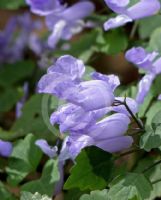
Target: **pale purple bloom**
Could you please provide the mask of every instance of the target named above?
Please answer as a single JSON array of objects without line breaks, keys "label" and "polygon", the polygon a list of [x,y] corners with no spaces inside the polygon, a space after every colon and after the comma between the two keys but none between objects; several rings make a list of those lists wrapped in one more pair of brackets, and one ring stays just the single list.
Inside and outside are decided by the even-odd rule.
[{"label": "pale purple bloom", "polygon": [[[50,121],[53,126],[55,123],[59,124],[60,132],[68,132],[69,134],[64,143],[62,151],[59,158],[62,157],[74,159],[83,147],[94,145],[108,152],[115,152],[131,146],[133,139],[129,136],[124,136],[124,134],[127,130],[130,122],[126,108],[121,105],[117,107],[113,105],[115,99],[113,92],[120,83],[119,78],[114,75],[103,75],[99,73],[93,73],[91,77],[95,80],[83,81],[82,77],[84,73],[84,65],[72,57],[66,56],[59,59],[54,66],[50,67],[47,74],[40,81],[38,85],[39,89],[39,92],[48,93],[55,95],[61,99],[65,100],[69,103],[59,107],[51,116]],[[135,101],[127,97],[127,103],[134,114],[137,112],[137,105]],[[110,111],[121,112],[107,117],[105,117]],[[118,96],[117,100],[121,101],[124,99]],[[69,58],[69,64],[68,65],[68,57]],[[105,118],[101,120],[104,116]]]},{"label": "pale purple bloom", "polygon": [[48,144],[46,140],[42,139],[40,139],[35,142],[35,143],[45,154],[51,158],[53,158],[57,156],[57,152],[58,150],[57,146],[55,146],[53,147]]},{"label": "pale purple bloom", "polygon": [[72,36],[82,31],[85,26],[83,19],[91,14],[94,10],[94,4],[88,1],[82,1],[84,2],[79,2],[71,6],[66,8],[60,12],[53,13],[47,16],[46,19],[46,23],[50,31],[51,29],[52,33],[48,39],[48,45],[51,47],[55,47],[59,40],[62,39],[67,40],[71,39]]},{"label": "pale purple bloom", "polygon": [[43,139],[40,139],[35,142],[35,143],[44,153],[52,159],[53,158],[57,156],[58,156],[58,166],[60,178],[58,182],[56,182],[54,189],[54,195],[59,194],[61,191],[63,187],[64,181],[64,165],[66,160],[72,158],[71,155],[68,154],[68,150],[67,152],[65,141],[67,140],[64,141],[59,155],[58,154],[58,147],[56,146],[50,146],[47,142],[47,141]]},{"label": "pale purple bloom", "polygon": [[11,155],[13,148],[12,143],[10,142],[5,141],[1,140],[0,141],[0,156],[7,157],[9,157]]},{"label": "pale purple bloom", "polygon": [[[85,69],[85,67],[82,61],[75,58],[71,56],[67,55],[66,56],[62,56],[58,59],[54,65],[49,68],[47,74],[42,77],[38,84],[38,89],[39,93],[46,93],[53,94],[59,97],[61,97],[62,93],[67,89],[68,89],[68,84],[70,84],[75,87],[75,83],[79,82],[84,73]],[[59,91],[59,84],[61,88],[62,86],[62,91]]]},{"label": "pale purple bloom", "polygon": [[61,11],[59,10],[63,9],[63,5],[62,7],[60,0],[26,0],[26,3],[31,7],[31,11],[36,14],[43,16],[49,15],[50,14],[54,12]]},{"label": "pale purple bloom", "polygon": [[82,149],[88,146],[90,146],[94,145],[94,141],[93,138],[87,135],[83,134],[75,134],[71,136],[67,136],[66,139],[64,146],[65,146],[66,151],[68,154],[70,159],[75,160],[76,156],[80,153]]},{"label": "pale purple bloom", "polygon": [[48,27],[51,32],[52,30],[52,32],[48,39],[48,43],[49,47],[54,48],[60,39],[69,40],[74,35],[82,31],[85,26],[86,28],[86,25],[83,20],[83,19],[91,14],[94,10],[94,4],[88,0],[81,2],[76,3],[68,8],[67,5],[62,5],[60,0],[46,0],[48,1],[40,0],[26,0],[27,4],[30,5],[31,9],[32,12],[42,16],[46,16],[46,24]]},{"label": "pale purple bloom", "polygon": [[147,52],[144,48],[140,47],[134,47],[126,52],[125,56],[128,61],[133,63],[134,64],[139,68],[144,69],[147,73],[141,80],[139,84],[138,92],[137,95],[136,100],[139,104],[143,103],[143,102],[149,91],[153,81],[156,77],[157,75],[161,73],[161,57],[160,57],[158,52],[155,52],[155,51],[151,53]]},{"label": "pale purple bloom", "polygon": [[150,88],[154,79],[155,79],[155,75],[152,73],[148,73],[150,74],[147,74],[141,79],[139,83],[138,90],[136,98],[136,102],[137,100],[138,104],[142,104],[143,103],[145,98],[148,94],[148,93],[150,90]]},{"label": "pale purple bloom", "polygon": [[73,133],[72,132],[70,136],[68,136],[66,143],[66,149],[67,147],[69,153],[72,157],[74,159],[80,152],[84,147],[91,146],[96,146],[104,150],[105,151],[112,153],[117,152],[123,149],[129,148],[132,144],[133,140],[131,136],[126,136],[124,135],[128,128],[128,126],[130,122],[130,120],[126,115],[122,114],[114,114],[110,116],[105,118],[94,125],[85,131],[83,134]]},{"label": "pale purple bloom", "polygon": [[88,112],[85,111],[82,107],[72,104],[65,104],[67,105],[60,106],[57,111],[52,114],[50,118],[50,121],[53,126],[56,123],[60,125],[59,128],[61,133],[68,131],[80,132],[94,124],[97,120],[101,118],[107,113],[108,113],[108,108],[101,109],[99,110],[95,110]]},{"label": "pale purple bloom", "polygon": [[104,25],[104,28],[107,32],[107,30],[115,28],[123,25],[127,23],[127,22],[131,22],[134,20],[140,19],[146,17],[151,16],[157,13],[160,9],[160,2],[157,0],[141,0],[133,5],[130,5],[131,2],[128,0],[124,0],[120,2],[121,1],[115,0],[105,0],[106,3],[109,8],[118,14],[115,18],[112,18],[107,21]]},{"label": "pale purple bloom", "polygon": [[144,48],[140,47],[134,47],[132,48],[126,52],[125,56],[128,61],[133,63],[140,68],[141,68],[150,72],[155,73],[156,69],[155,70],[154,64],[153,64],[159,53],[154,51],[155,52],[150,53],[145,50]]},{"label": "pale purple bloom", "polygon": [[104,23],[104,30],[107,31],[111,29],[113,29],[124,25],[129,22],[130,22],[134,21],[129,17],[126,15],[122,15],[124,14],[120,15],[119,15],[114,18],[110,18],[107,22]]},{"label": "pale purple bloom", "polygon": [[[89,111],[101,109],[112,105],[114,98],[113,92],[109,85],[105,81],[99,80],[93,80],[89,81],[86,81],[82,82],[78,85],[72,87],[70,85],[68,90],[66,85],[65,87],[63,83],[61,88],[58,88],[61,93],[60,96],[64,99],[71,103],[75,104],[82,107],[84,110]],[[62,90],[64,86],[66,89],[67,90],[63,91]]]},{"label": "pale purple bloom", "polygon": [[55,64],[48,69],[48,73],[56,73],[54,72],[64,74],[68,76],[73,80],[77,80],[79,81],[82,77],[85,71],[85,67],[82,61],[73,57],[69,55],[66,55],[59,57]]},{"label": "pale purple bloom", "polygon": [[71,103],[75,104],[82,107],[87,111],[100,109],[112,105],[114,99],[113,90],[112,92],[113,86],[113,82],[111,88],[111,83],[106,82],[108,81],[98,80],[94,80],[81,82],[81,77],[83,76],[85,69],[84,64],[79,60],[67,55],[68,56],[63,56],[58,59],[54,66],[50,67],[46,75],[44,75],[41,79],[38,84],[38,91],[41,93],[47,93],[55,95],[60,98],[66,100]]},{"label": "pale purple bloom", "polygon": [[21,60],[23,58],[25,50],[28,45],[28,42],[30,37],[31,31],[35,29],[39,29],[41,27],[41,23],[39,21],[35,21],[33,22],[29,14],[27,13],[24,14],[19,16],[16,16],[10,19],[4,30],[0,32],[0,47],[1,45],[0,52],[0,62],[3,63],[13,63],[13,62]]},{"label": "pale purple bloom", "polygon": [[113,91],[120,85],[120,81],[118,76],[114,75],[104,75],[100,73],[97,72],[93,72],[91,75],[93,79],[97,80],[101,80],[104,81],[110,86]]}]

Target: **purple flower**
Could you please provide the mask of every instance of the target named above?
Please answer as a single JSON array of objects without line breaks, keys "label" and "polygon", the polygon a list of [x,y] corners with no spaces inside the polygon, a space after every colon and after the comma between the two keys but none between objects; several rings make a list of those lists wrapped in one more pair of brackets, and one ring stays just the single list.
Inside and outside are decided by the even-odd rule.
[{"label": "purple flower", "polygon": [[100,73],[96,72],[93,72],[91,75],[93,79],[97,80],[101,80],[106,82],[106,83],[110,85],[110,86],[113,91],[120,85],[120,81],[118,76],[114,75],[104,75]]},{"label": "purple flower", "polygon": [[130,62],[131,62],[140,68],[141,68],[147,71],[154,73],[156,72],[156,67],[154,67],[154,61],[157,57],[159,53],[154,51],[155,52],[150,53],[145,50],[144,48],[140,47],[133,47],[133,48],[127,51],[125,55],[126,59]]},{"label": "purple flower", "polygon": [[60,96],[58,87],[63,84],[62,92],[68,88],[68,85],[65,88],[65,84],[69,83],[70,84],[72,84],[74,81],[73,86],[75,82],[79,82],[84,73],[85,69],[85,67],[82,61],[75,58],[71,56],[67,55],[66,56],[62,56],[58,59],[54,65],[49,68],[47,74],[42,77],[38,84],[38,89],[39,93],[46,93],[53,94],[59,96]]},{"label": "purple flower", "polygon": [[35,142],[35,143],[45,154],[51,158],[55,158],[53,157],[57,156],[57,152],[58,150],[57,146],[55,146],[53,147],[48,145],[47,141],[43,139],[40,139]]},{"label": "purple flower", "polygon": [[85,134],[72,133],[67,137],[66,146],[70,155],[71,155],[73,159],[77,156],[84,147],[93,145],[98,147],[106,151],[111,153],[120,151],[120,150],[128,148],[132,145],[133,141],[132,137],[130,136],[124,136],[124,133],[127,131],[130,120],[126,115],[122,114],[114,114],[110,116],[105,118],[94,125],[85,131]]},{"label": "purple flower", "polygon": [[133,5],[130,5],[130,1],[128,0],[124,0],[120,2],[121,1],[115,0],[105,0],[106,3],[108,7],[119,15],[118,15],[114,18],[109,19],[104,25],[104,28],[107,32],[107,30],[115,28],[123,25],[127,23],[127,22],[131,22],[134,20],[140,19],[146,17],[151,16],[157,13],[160,9],[160,2],[157,0],[138,0],[140,1]]},{"label": "purple flower", "polygon": [[139,68],[144,69],[147,73],[141,80],[139,84],[139,87],[137,95],[136,100],[139,104],[143,103],[143,102],[149,91],[153,81],[156,77],[157,75],[161,73],[161,57],[159,57],[159,53],[154,51],[155,52],[150,53],[141,47],[137,47],[137,48],[134,47],[126,52],[125,56],[128,61],[133,63],[134,64]]},{"label": "purple flower", "polygon": [[26,3],[31,7],[31,11],[36,14],[43,16],[49,15],[50,14],[54,12],[60,11],[63,7],[60,2],[60,0],[44,0],[46,1],[42,0],[26,0]]},{"label": "purple flower", "polygon": [[[84,73],[84,65],[72,57],[66,56],[59,59],[54,66],[50,67],[47,74],[40,81],[38,85],[39,87],[39,91],[45,93],[50,93],[57,96],[58,98],[66,100],[68,103],[58,108],[58,110],[51,115],[50,121],[53,126],[55,123],[59,124],[60,132],[68,132],[69,134],[64,143],[59,159],[61,160],[61,156],[66,158],[70,158],[74,159],[78,154],[82,148],[93,145],[97,146],[108,152],[115,152],[131,146],[133,139],[129,136],[124,136],[124,133],[127,131],[130,120],[128,116],[129,114],[124,106],[120,105],[117,106],[113,105],[115,99],[120,101],[124,101],[122,97],[115,98],[113,93],[115,89],[120,83],[118,77],[114,75],[103,75],[99,73],[93,73],[91,77],[95,80],[85,81],[81,80]],[[137,105],[135,101],[130,98],[127,98],[127,103],[134,114],[137,112]],[[110,111],[121,112],[107,117],[105,117]],[[68,63],[68,57],[70,62]],[[72,64],[76,62],[76,65]],[[101,120],[104,116],[105,118]]]},{"label": "purple flower", "polygon": [[[38,21],[33,22],[31,19],[30,15],[27,13],[23,14],[25,15],[16,16],[10,19],[4,30],[1,32],[0,33],[0,47],[1,45],[0,52],[0,62],[3,63],[12,63],[14,62],[22,59],[24,55],[24,52],[27,46],[28,46],[28,42],[30,37],[31,31],[35,29],[39,29],[41,27],[41,23]],[[13,33],[15,34],[10,34]]]},{"label": "purple flower", "polygon": [[155,75],[152,73],[150,73],[146,75],[140,80],[138,88],[138,90],[136,98],[136,101],[139,103],[137,104],[141,104],[143,103],[146,96],[147,96],[154,79],[155,79]]},{"label": "purple flower", "polygon": [[0,140],[0,156],[7,157],[9,157],[11,155],[13,148],[13,147],[11,143],[6,141]]},{"label": "purple flower", "polygon": [[58,108],[58,110],[51,115],[50,120],[51,124],[53,125],[56,123],[60,125],[59,128],[61,133],[69,131],[76,132],[80,132],[94,124],[97,120],[101,118],[108,112],[108,108],[87,112],[79,106],[72,104],[67,104]]},{"label": "purple flower", "polygon": [[[66,143],[63,143],[60,153],[58,157],[58,166],[60,177],[59,181],[55,184],[54,191],[54,195],[55,195],[61,192],[62,188],[63,188],[64,178],[64,168],[63,170],[65,162],[65,161],[70,158],[71,158],[71,155],[67,156],[69,155],[66,156],[67,153],[68,155],[67,149],[66,151],[66,146],[64,144]],[[46,140],[42,139],[40,139],[35,142],[35,143],[44,153],[52,159],[53,158],[57,156],[58,154],[58,148],[57,146],[53,146],[53,147],[48,144]]]},{"label": "purple flower", "polygon": [[82,31],[85,26],[83,19],[91,14],[94,10],[94,4],[88,1],[82,1],[84,2],[79,2],[70,7],[65,8],[65,9],[60,12],[53,13],[47,16],[46,19],[46,23],[48,27],[52,32],[48,39],[48,44],[49,46],[54,48],[59,40],[62,39],[67,40],[71,39],[72,36]]},{"label": "purple flower", "polygon": [[114,98],[113,92],[109,85],[105,82],[101,80],[90,80],[92,81],[88,81],[82,82],[78,85],[72,87],[63,92],[61,95],[63,98],[64,99],[71,103],[75,104],[82,107],[84,110],[89,111],[101,109],[112,105]]},{"label": "purple flower", "polygon": [[64,74],[68,76],[73,80],[78,80],[79,82],[82,77],[85,71],[85,67],[82,61],[73,57],[69,55],[64,55],[66,56],[61,56],[56,62],[55,64],[48,69],[48,73],[59,73]]}]

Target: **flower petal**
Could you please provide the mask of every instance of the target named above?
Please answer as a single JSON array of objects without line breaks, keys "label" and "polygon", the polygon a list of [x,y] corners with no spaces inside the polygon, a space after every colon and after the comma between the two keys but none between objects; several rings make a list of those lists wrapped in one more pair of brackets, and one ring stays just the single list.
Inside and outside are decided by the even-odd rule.
[{"label": "flower petal", "polygon": [[149,91],[153,81],[155,77],[155,74],[151,74],[153,73],[149,74],[148,74],[143,77],[139,83],[137,97],[136,95],[136,100],[138,104],[142,104],[144,101],[144,100],[147,95]]},{"label": "flower petal", "polygon": [[0,156],[7,157],[9,157],[11,154],[13,149],[12,144],[12,143],[6,141],[0,140]]},{"label": "flower petal", "polygon": [[93,72],[91,75],[93,79],[98,80],[102,80],[106,82],[107,82],[108,86],[109,84],[110,86],[113,91],[120,85],[120,81],[118,76],[114,75],[104,75],[100,73],[96,72]]},{"label": "flower petal", "polygon": [[128,16],[134,20],[139,19],[146,17],[151,16],[157,13],[160,9],[160,2],[157,0],[140,0],[140,1],[131,7],[127,9]]},{"label": "flower petal", "polygon": [[128,148],[131,147],[131,146],[133,142],[133,140],[131,136],[121,136],[123,137],[118,137],[105,140],[101,141],[97,141],[95,145],[100,148],[104,150],[105,151],[112,153],[120,151]]},{"label": "flower petal", "polygon": [[43,139],[40,139],[35,142],[35,143],[45,154],[51,158],[55,157],[57,154],[58,149],[57,146],[52,147],[48,145],[47,141]]},{"label": "flower petal", "polygon": [[129,22],[132,22],[133,21],[129,16],[125,15],[121,14],[123,15],[119,15],[114,18],[109,19],[109,20],[104,23],[104,30],[107,31],[111,29],[113,29],[124,25]]},{"label": "flower petal", "polygon": [[123,135],[127,131],[130,121],[129,117],[124,114],[120,113],[118,113],[107,117],[102,120],[98,122],[87,131],[87,135],[93,138],[97,141],[98,140],[103,140],[111,138],[119,137]]},{"label": "flower petal", "polygon": [[57,60],[55,64],[48,69],[48,73],[50,73],[55,72],[64,74],[70,77],[72,81],[73,80],[80,80],[83,75],[85,71],[85,67],[82,61],[73,57],[74,56],[67,55],[63,55],[65,56],[62,56]]}]

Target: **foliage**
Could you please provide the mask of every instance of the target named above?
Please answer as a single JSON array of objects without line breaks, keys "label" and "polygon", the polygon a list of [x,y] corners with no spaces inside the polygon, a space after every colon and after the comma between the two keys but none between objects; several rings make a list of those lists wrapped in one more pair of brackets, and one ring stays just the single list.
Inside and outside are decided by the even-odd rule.
[{"label": "foliage", "polygon": [[[153,8],[139,6],[134,7],[125,13],[126,9],[136,4],[141,0],[132,0],[125,6],[118,1],[112,1],[114,3],[107,5],[111,1],[105,0],[93,1],[96,10],[85,17],[86,13],[81,7],[81,0],[79,5],[80,9],[70,13],[71,6],[78,1],[59,1],[64,8],[54,10],[57,4],[46,5],[53,1],[0,0],[0,14],[2,14],[0,37],[0,178],[0,200],[49,200],[63,196],[64,200],[154,200],[161,197],[161,116],[161,9],[151,13],[148,17],[144,17],[144,11],[146,16]],[[130,22],[121,26],[116,19],[122,20],[125,16]],[[85,66],[85,72],[81,60],[71,61],[71,57],[64,55],[70,55],[78,59],[82,60]],[[110,107],[103,103],[112,95]],[[106,31],[104,26],[107,21],[109,27],[115,25],[110,30]],[[135,56],[136,52],[134,47],[141,47],[140,53]],[[111,117],[118,115],[123,117],[117,121]],[[143,102],[136,98],[140,91]],[[129,13],[138,8],[143,9],[129,15]],[[119,75],[120,86],[116,77],[108,75]],[[133,51],[129,57],[127,51],[133,48]],[[73,109],[66,109],[66,104],[70,107],[72,102]],[[118,97],[122,97],[124,102],[118,101]],[[27,91],[23,88],[26,83],[28,86]],[[5,21],[12,15],[9,23]],[[56,115],[50,120],[51,113]],[[64,56],[67,60],[60,62]],[[127,103],[129,98],[133,103]],[[94,82],[97,78],[102,80]],[[148,77],[153,75],[152,80]],[[57,44],[52,46],[52,42]],[[79,137],[84,139],[79,141]],[[97,109],[93,109],[96,105]]]}]

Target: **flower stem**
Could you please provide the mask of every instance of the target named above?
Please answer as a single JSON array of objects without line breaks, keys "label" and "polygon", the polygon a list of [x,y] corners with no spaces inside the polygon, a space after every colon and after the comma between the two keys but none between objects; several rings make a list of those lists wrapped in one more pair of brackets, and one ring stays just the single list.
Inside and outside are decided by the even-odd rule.
[{"label": "flower stem", "polygon": [[161,164],[161,160],[160,160],[156,162],[146,168],[141,172],[144,173],[145,173],[150,170],[154,167],[159,164]]},{"label": "flower stem", "polygon": [[127,110],[131,116],[137,124],[139,128],[143,131],[144,131],[144,126],[142,124],[133,113],[126,102],[126,96],[125,99],[123,102],[118,100],[115,100],[115,102],[120,104],[121,106],[121,104],[124,105]]},{"label": "flower stem", "polygon": [[127,155],[135,153],[139,151],[141,151],[141,149],[132,149],[130,150],[125,152],[116,157],[116,160],[121,158]]}]

